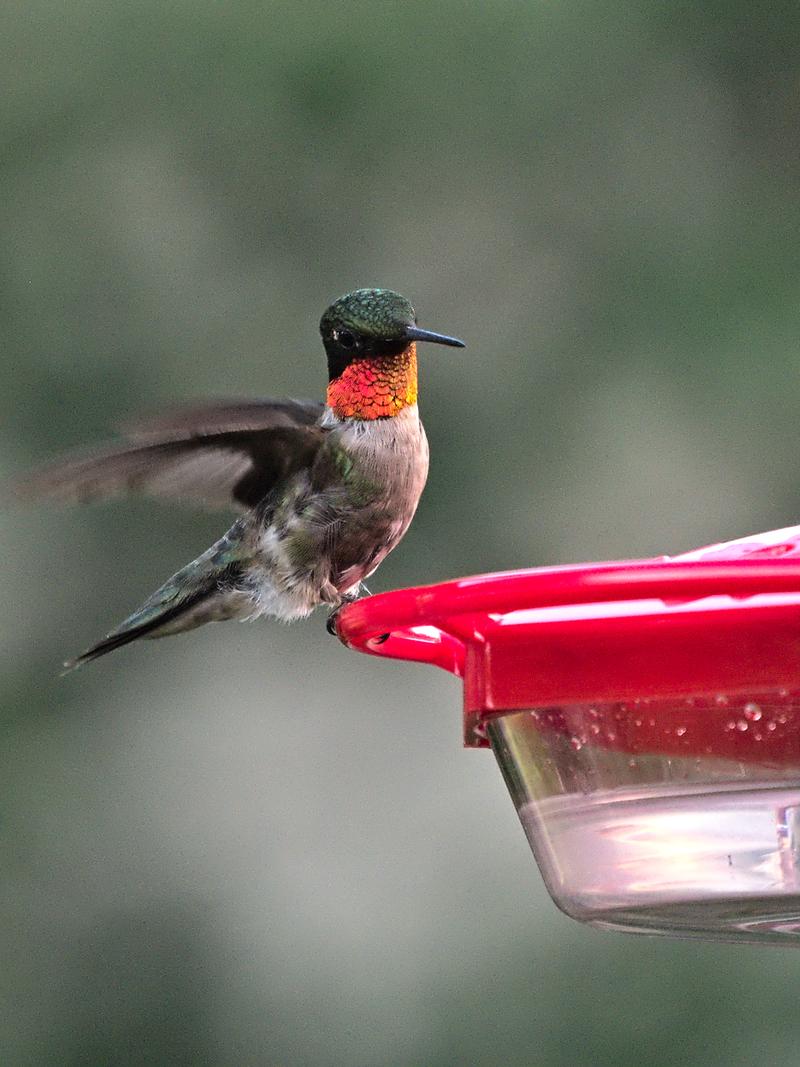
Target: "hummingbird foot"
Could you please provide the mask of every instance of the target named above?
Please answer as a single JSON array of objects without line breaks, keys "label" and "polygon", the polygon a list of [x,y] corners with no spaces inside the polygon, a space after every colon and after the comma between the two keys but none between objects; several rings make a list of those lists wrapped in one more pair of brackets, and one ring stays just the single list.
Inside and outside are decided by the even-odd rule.
[{"label": "hummingbird foot", "polygon": [[328,633],[334,636],[339,636],[336,629],[336,623],[339,613],[345,606],[358,600],[364,594],[369,595],[369,592],[361,582],[356,590],[343,594],[340,601],[329,613],[326,620],[326,629]]}]

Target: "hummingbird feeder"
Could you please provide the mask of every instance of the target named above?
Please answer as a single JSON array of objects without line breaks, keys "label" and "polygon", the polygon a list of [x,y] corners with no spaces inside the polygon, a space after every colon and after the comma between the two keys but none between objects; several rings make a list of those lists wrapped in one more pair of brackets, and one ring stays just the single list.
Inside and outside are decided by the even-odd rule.
[{"label": "hummingbird feeder", "polygon": [[535,569],[483,575],[373,596],[346,606],[337,617],[337,633],[346,644],[363,652],[433,664],[463,679],[465,745],[493,749],[549,893],[565,914],[597,926],[634,932],[722,940],[800,943],[800,526],[701,549],[678,557]]}]

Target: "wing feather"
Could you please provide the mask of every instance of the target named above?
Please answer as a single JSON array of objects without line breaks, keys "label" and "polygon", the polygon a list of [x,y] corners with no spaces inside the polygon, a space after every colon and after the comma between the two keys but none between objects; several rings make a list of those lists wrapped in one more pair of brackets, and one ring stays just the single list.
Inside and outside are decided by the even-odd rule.
[{"label": "wing feather", "polygon": [[317,424],[324,406],[307,401],[250,401],[218,402],[175,410],[164,415],[130,424],[125,430],[133,443],[69,456],[16,482],[15,494],[28,499],[47,498],[66,503],[88,502],[134,492],[216,508],[226,507],[253,508],[279,482],[301,466],[311,462],[326,431]]},{"label": "wing feather", "polygon": [[228,431],[288,428],[303,426],[315,426],[325,409],[323,403],[308,400],[233,399],[178,406],[153,415],[126,420],[118,426],[125,437],[138,441],[155,440],[159,441],[176,440]]}]

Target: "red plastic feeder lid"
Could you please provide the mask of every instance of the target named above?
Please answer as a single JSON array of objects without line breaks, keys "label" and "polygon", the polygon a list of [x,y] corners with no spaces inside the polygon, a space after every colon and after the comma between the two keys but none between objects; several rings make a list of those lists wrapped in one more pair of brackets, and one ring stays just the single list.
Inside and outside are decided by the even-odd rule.
[{"label": "red plastic feeder lid", "polygon": [[[532,569],[483,575],[368,597],[345,607],[338,616],[337,631],[344,644],[371,654],[434,664],[464,678],[465,744],[476,747],[486,745],[483,720],[513,710],[608,702],[726,699],[800,688],[800,525],[714,545],[676,557]],[[708,752],[708,738],[693,730],[680,748],[696,744]],[[785,739],[775,735],[772,740],[770,758],[785,754]]]}]

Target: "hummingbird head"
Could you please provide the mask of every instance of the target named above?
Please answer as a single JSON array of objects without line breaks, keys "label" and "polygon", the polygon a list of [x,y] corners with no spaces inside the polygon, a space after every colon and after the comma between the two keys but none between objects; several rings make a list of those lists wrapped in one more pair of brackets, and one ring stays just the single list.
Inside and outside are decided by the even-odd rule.
[{"label": "hummingbird head", "polygon": [[415,403],[417,398],[416,341],[428,341],[462,348],[465,344],[458,339],[418,328],[413,307],[404,297],[388,289],[359,289],[345,295],[331,305],[322,316],[320,328],[328,359],[329,381],[326,402],[338,418],[369,420],[394,416]]},{"label": "hummingbird head", "polygon": [[464,343],[458,339],[419,328],[416,323],[416,315],[411,303],[399,294],[389,289],[358,289],[343,296],[328,307],[321,319],[320,330],[328,358],[329,376],[331,381],[340,377],[351,363],[362,360],[392,360],[411,348],[418,341],[427,341],[457,347],[464,347]]}]

